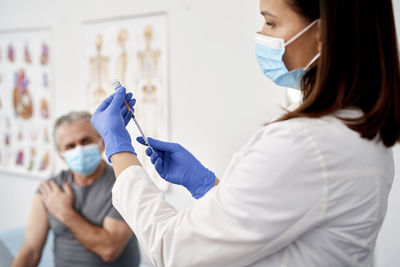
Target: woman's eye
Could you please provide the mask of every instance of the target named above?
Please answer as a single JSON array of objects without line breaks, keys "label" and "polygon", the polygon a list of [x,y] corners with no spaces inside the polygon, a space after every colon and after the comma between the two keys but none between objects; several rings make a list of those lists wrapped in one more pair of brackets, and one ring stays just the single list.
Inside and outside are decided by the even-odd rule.
[{"label": "woman's eye", "polygon": [[266,24],[271,27],[274,27],[275,25],[273,22],[267,21]]}]

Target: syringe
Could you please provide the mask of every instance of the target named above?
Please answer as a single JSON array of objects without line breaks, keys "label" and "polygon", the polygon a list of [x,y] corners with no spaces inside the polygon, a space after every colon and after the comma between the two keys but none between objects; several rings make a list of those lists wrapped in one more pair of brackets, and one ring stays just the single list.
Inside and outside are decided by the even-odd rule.
[{"label": "syringe", "polygon": [[[125,100],[125,104],[127,108],[130,112],[132,116],[132,118],[135,124],[144,140],[145,144],[146,145],[151,148],[151,149],[154,153],[154,150],[150,145],[147,138],[142,129],[138,123],[135,116],[133,111],[127,102]],[[114,90],[117,91],[119,87],[122,87],[121,83],[117,80],[114,80],[112,84],[114,86]]]}]

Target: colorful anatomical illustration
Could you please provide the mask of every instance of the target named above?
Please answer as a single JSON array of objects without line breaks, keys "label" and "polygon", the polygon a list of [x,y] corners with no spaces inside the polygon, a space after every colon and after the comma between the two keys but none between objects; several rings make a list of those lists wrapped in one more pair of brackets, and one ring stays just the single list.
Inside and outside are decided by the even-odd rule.
[{"label": "colorful anatomical illustration", "polygon": [[17,153],[16,157],[16,161],[15,164],[18,165],[24,165],[24,152],[21,148]]},{"label": "colorful anatomical illustration", "polygon": [[48,168],[50,160],[49,152],[46,152],[42,158],[40,163],[39,170],[42,171],[46,170]]},{"label": "colorful anatomical illustration", "polygon": [[0,165],[0,171],[34,178],[46,179],[51,176],[53,168],[51,158],[54,152],[52,141],[48,133],[53,121],[51,103],[53,95],[52,80],[53,69],[50,56],[52,30],[26,30],[20,29],[16,31],[0,32],[0,48],[2,53],[0,61],[0,73],[1,77],[0,86],[0,157],[2,161]]},{"label": "colorful anatomical illustration", "polygon": [[7,57],[9,61],[10,62],[14,62],[15,58],[14,48],[12,44],[11,44],[8,46]]},{"label": "colorful anatomical illustration", "polygon": [[24,51],[24,59],[25,63],[29,64],[32,63],[31,55],[29,49],[28,45],[26,43]]},{"label": "colorful anatomical illustration", "polygon": [[29,84],[29,81],[25,75],[24,70],[20,69],[15,75],[15,81],[13,93],[13,106],[16,114],[20,117],[24,119],[28,119],[32,117],[33,113],[33,104],[32,97],[30,93],[28,88]]},{"label": "colorful anatomical illustration", "polygon": [[117,78],[119,79],[122,84],[126,84],[126,77],[127,67],[128,61],[126,48],[125,44],[128,38],[128,32],[124,29],[118,33],[118,35],[117,42],[120,49],[120,53],[117,59],[116,68]]},{"label": "colorful anatomical illustration", "polygon": [[9,146],[11,142],[11,139],[10,134],[6,133],[4,136],[4,144],[5,146]]},{"label": "colorful anatomical illustration", "polygon": [[40,113],[43,118],[48,119],[49,117],[49,104],[47,100],[43,98],[42,100],[41,98],[40,105]]},{"label": "colorful anatomical illustration", "polygon": [[48,76],[48,75],[45,71],[42,75],[42,86],[47,89],[49,87]]},{"label": "colorful anatomical illustration", "polygon": [[106,88],[110,87],[109,68],[109,58],[102,54],[103,38],[101,34],[97,34],[95,38],[96,55],[89,59],[89,74],[90,80],[89,88],[92,88],[91,92],[95,103],[98,104],[102,101],[107,94]]},{"label": "colorful anatomical illustration", "polygon": [[47,44],[45,43],[43,43],[42,46],[42,51],[40,59],[41,64],[43,65],[47,65],[49,62],[49,48]]}]

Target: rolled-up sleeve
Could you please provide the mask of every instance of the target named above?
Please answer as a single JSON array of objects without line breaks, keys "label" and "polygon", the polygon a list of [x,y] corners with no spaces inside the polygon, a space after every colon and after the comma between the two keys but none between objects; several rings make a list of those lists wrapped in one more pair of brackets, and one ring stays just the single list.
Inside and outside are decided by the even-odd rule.
[{"label": "rolled-up sleeve", "polygon": [[118,178],[113,189],[113,204],[133,230],[153,262],[157,266],[246,266],[283,248],[320,223],[323,219],[326,206],[326,176],[323,158],[311,135],[304,129],[300,127],[293,129],[290,125],[277,123],[260,132],[256,138],[252,140],[239,159],[235,159],[235,164],[226,172],[219,185],[211,190],[202,198],[196,201],[189,207],[179,212],[165,200],[163,195],[150,179],[142,167],[132,166],[123,171]]}]

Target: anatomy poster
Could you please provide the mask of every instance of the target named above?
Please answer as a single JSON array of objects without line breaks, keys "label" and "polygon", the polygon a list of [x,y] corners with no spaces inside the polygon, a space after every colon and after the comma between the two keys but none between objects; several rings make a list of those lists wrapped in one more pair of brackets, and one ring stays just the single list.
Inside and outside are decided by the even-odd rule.
[{"label": "anatomy poster", "polygon": [[52,115],[51,101],[52,97],[51,48],[51,30],[40,29],[36,30],[0,31],[0,143],[0,172],[5,172],[23,175],[27,177],[46,179],[52,174],[52,159],[54,152],[51,139]]},{"label": "anatomy poster", "polygon": [[[132,92],[137,101],[135,108],[135,115],[139,124],[147,136],[167,140],[169,136],[169,117],[167,53],[167,14],[152,14],[152,15],[100,20],[84,23],[85,67],[85,86],[89,109],[93,112],[102,101],[113,92],[112,84],[113,80],[118,79],[128,92]],[[140,160],[151,175],[155,183],[163,190],[167,190],[167,183],[161,179],[155,171],[144,151],[144,147],[140,145],[132,138]],[[138,130],[132,121],[128,126],[131,136],[138,136]]]}]

